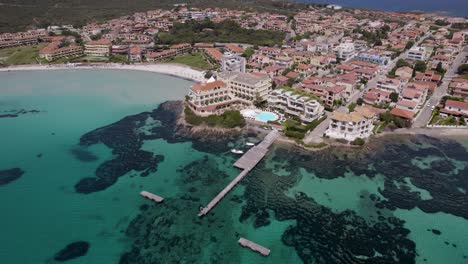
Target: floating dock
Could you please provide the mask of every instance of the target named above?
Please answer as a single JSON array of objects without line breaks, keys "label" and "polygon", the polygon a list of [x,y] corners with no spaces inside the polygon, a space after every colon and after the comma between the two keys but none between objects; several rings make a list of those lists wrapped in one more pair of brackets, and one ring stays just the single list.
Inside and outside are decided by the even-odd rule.
[{"label": "floating dock", "polygon": [[146,198],[154,201],[158,203],[160,203],[165,199],[159,196],[146,191],[142,191],[141,193],[140,191],[140,195]]},{"label": "floating dock", "polygon": [[265,156],[268,151],[268,149],[278,137],[278,133],[275,129],[267,135],[261,143],[253,147],[234,163],[234,166],[244,170],[220,192],[206,207],[202,207],[198,215],[199,216],[203,216],[207,214],[229,191],[247,175],[249,171],[253,169],[261,160]]},{"label": "floating dock", "polygon": [[271,250],[255,243],[242,237],[238,241],[241,246],[250,248],[252,250],[261,254],[265,256],[267,256],[270,254]]}]

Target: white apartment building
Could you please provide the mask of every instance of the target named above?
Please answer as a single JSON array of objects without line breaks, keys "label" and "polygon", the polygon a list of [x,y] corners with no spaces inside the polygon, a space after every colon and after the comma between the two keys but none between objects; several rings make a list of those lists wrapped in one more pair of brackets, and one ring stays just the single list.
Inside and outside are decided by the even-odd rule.
[{"label": "white apartment building", "polygon": [[406,55],[406,59],[411,60],[417,60],[424,61],[426,60],[428,56],[427,55],[426,49],[422,47],[414,47],[407,51]]},{"label": "white apartment building", "polygon": [[324,111],[324,107],[315,99],[309,96],[303,96],[299,94],[295,94],[291,91],[286,91],[282,89],[278,90],[274,90],[269,94],[268,103],[270,107],[275,109],[285,111],[283,112],[287,114],[296,116],[300,118],[304,122],[310,122],[320,117]]},{"label": "white apartment building", "polygon": [[355,112],[350,113],[342,112],[334,112],[331,118],[331,121],[327,130],[325,133],[328,137],[339,139],[344,139],[349,141],[353,141],[357,138],[366,138],[370,136],[373,128],[373,123],[375,114],[366,108],[362,107],[358,107]]},{"label": "white apartment building", "polygon": [[388,90],[387,91],[399,93],[402,90],[403,84],[400,80],[391,78],[383,77],[379,79],[378,79],[376,84],[377,88],[384,90]]},{"label": "white apartment building", "polygon": [[246,61],[244,57],[228,52],[227,52],[223,54],[221,61],[221,68],[224,73],[224,71],[233,72],[240,72],[245,73],[246,65]]},{"label": "white apartment building", "polygon": [[338,58],[344,61],[347,61],[354,57],[356,55],[356,51],[353,43],[349,42],[345,42],[338,45],[334,50],[337,57]]}]

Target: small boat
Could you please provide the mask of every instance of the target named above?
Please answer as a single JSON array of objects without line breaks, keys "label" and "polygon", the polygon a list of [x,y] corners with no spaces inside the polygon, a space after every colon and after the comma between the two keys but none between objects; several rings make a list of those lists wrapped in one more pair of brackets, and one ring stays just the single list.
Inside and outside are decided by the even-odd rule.
[{"label": "small boat", "polygon": [[247,142],[246,145],[249,146],[254,146],[255,144],[256,143]]},{"label": "small boat", "polygon": [[232,149],[231,152],[235,154],[243,154],[244,152],[245,151],[234,149]]}]

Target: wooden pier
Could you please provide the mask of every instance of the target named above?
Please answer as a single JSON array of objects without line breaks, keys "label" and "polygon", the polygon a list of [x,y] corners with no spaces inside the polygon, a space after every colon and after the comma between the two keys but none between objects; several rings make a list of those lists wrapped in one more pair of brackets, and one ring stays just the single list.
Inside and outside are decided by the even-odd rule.
[{"label": "wooden pier", "polygon": [[161,203],[164,199],[161,197],[157,195],[150,193],[146,191],[142,191],[141,193],[140,191],[140,195],[146,198],[154,201],[158,203]]},{"label": "wooden pier", "polygon": [[220,192],[206,207],[202,207],[198,215],[199,216],[203,216],[207,214],[229,191],[247,175],[249,171],[253,169],[267,153],[269,148],[278,137],[278,133],[275,129],[267,135],[261,143],[253,147],[234,163],[234,166],[244,170]]},{"label": "wooden pier", "polygon": [[255,146],[250,149],[240,158],[234,163],[234,166],[241,169],[245,169],[250,170],[254,168],[261,160],[267,153],[269,148],[278,137],[278,132],[275,130],[273,130],[265,137],[261,143]]},{"label": "wooden pier", "polygon": [[267,256],[270,254],[271,250],[255,243],[242,237],[238,240],[239,244],[243,246],[243,247],[247,247],[254,251],[258,252],[263,255],[266,256]]}]

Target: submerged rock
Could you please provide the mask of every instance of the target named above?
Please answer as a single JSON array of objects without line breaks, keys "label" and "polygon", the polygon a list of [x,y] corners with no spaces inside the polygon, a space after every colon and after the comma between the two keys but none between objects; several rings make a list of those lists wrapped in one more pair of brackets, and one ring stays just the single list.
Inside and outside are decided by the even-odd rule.
[{"label": "submerged rock", "polygon": [[88,242],[84,241],[79,241],[68,244],[65,248],[64,248],[59,251],[59,252],[55,254],[54,259],[55,260],[61,262],[67,261],[73,259],[86,255],[90,245]]},{"label": "submerged rock", "polygon": [[18,179],[24,174],[24,171],[22,169],[18,168],[11,168],[13,169],[4,170],[0,170],[0,186],[3,185],[5,185]]},{"label": "submerged rock", "polygon": [[95,161],[99,158],[84,147],[76,146],[77,147],[73,147],[70,151],[73,155],[74,157],[83,162],[90,162]]}]

